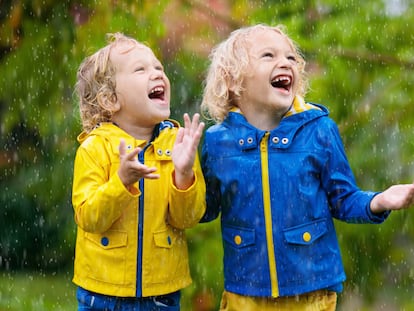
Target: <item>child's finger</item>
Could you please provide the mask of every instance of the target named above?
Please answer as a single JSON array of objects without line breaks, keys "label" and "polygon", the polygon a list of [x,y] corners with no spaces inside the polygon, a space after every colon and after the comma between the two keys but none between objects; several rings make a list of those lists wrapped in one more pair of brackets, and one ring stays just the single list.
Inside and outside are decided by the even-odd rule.
[{"label": "child's finger", "polygon": [[184,135],[184,133],[185,129],[181,127],[178,130],[176,137],[175,144],[181,143],[183,139]]},{"label": "child's finger", "polygon": [[120,139],[119,150],[120,157],[121,157],[125,156],[126,152],[126,148],[124,139]]},{"label": "child's finger", "polygon": [[155,173],[147,173],[149,174],[145,174],[144,177],[144,178],[149,179],[159,179],[160,177],[160,175]]},{"label": "child's finger", "polygon": [[188,114],[189,113],[184,113],[183,117],[184,121],[184,128],[187,133],[190,130],[191,126],[191,120]]},{"label": "child's finger", "polygon": [[135,160],[135,159],[139,153],[142,149],[143,148],[138,147],[136,148],[127,155],[128,160],[132,160],[131,161]]},{"label": "child's finger", "polygon": [[154,173],[158,170],[154,167],[145,167],[145,169],[143,171],[143,177],[149,179],[159,179],[160,177],[160,175],[156,173]]},{"label": "child's finger", "polygon": [[128,160],[134,160],[134,159],[142,149],[138,147],[136,148],[131,152],[127,154],[126,149],[126,144],[124,139],[121,139],[120,141],[119,150],[120,158],[125,158]]},{"label": "child's finger", "polygon": [[199,126],[200,121],[199,123],[200,115],[197,113],[195,113],[192,120],[191,127],[191,133],[195,133],[197,130]]},{"label": "child's finger", "polygon": [[193,144],[197,147],[201,139],[205,124],[203,123],[205,122],[202,122],[198,124],[198,126],[193,134]]}]

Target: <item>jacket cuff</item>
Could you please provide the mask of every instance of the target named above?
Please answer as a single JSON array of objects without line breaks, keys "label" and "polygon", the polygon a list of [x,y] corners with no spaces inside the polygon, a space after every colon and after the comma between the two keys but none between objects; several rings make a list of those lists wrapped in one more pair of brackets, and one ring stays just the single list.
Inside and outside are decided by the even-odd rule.
[{"label": "jacket cuff", "polygon": [[374,223],[379,224],[383,222],[387,219],[391,212],[392,211],[385,211],[381,213],[373,213],[370,208],[370,204],[373,198],[381,192],[378,192],[374,194],[371,199],[366,206],[366,212],[368,216],[372,223]]}]

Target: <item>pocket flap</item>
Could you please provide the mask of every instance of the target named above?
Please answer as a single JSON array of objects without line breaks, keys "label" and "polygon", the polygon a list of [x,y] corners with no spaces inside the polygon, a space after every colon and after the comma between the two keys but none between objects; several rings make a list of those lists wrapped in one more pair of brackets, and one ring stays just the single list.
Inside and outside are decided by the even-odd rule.
[{"label": "pocket flap", "polygon": [[327,227],[325,219],[321,219],[316,221],[287,229],[284,230],[284,234],[285,238],[288,243],[296,244],[305,245],[311,244],[327,232]]},{"label": "pocket flap", "polygon": [[173,243],[173,236],[169,230],[163,230],[165,231],[154,232],[154,241],[156,246],[166,248],[171,248]]},{"label": "pocket flap", "polygon": [[240,248],[255,244],[255,230],[250,228],[236,227],[225,225],[223,225],[223,237],[226,242],[237,248]]},{"label": "pocket flap", "polygon": [[98,234],[86,233],[85,237],[89,240],[93,242],[95,244],[105,249],[108,249],[120,247],[125,247],[127,244],[127,232],[123,231],[110,230],[102,234]]}]

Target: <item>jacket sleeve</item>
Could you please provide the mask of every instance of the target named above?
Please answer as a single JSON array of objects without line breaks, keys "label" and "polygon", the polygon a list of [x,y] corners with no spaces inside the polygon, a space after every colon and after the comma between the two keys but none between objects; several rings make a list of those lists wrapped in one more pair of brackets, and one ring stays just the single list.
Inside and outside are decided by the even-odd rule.
[{"label": "jacket sleeve", "polygon": [[379,192],[363,191],[358,188],[347,158],[336,124],[331,119],[327,118],[327,125],[324,129],[324,134],[318,135],[329,135],[321,139],[326,145],[326,150],[328,154],[326,162],[322,171],[322,178],[323,186],[327,193],[329,200],[333,217],[349,223],[381,223],[387,218],[390,212],[386,212],[379,214],[373,214],[370,209],[370,203],[372,199]]},{"label": "jacket sleeve", "polygon": [[206,210],[200,222],[208,222],[213,220],[217,218],[221,211],[221,207],[220,203],[221,199],[220,186],[219,182],[215,174],[215,170],[213,166],[213,162],[210,157],[208,150],[209,142],[210,137],[207,132],[203,145],[202,152],[202,168],[205,180],[206,186]]},{"label": "jacket sleeve", "polygon": [[178,189],[175,185],[172,184],[172,188],[169,195],[169,215],[168,222],[173,226],[180,229],[184,229],[192,227],[198,223],[205,211],[206,204],[205,203],[205,192],[206,190],[204,178],[202,173],[200,164],[197,154],[193,168],[195,176],[193,184],[188,189],[182,190]]},{"label": "jacket sleeve", "polygon": [[112,225],[121,215],[123,210],[134,197],[139,195],[139,193],[133,195],[123,185],[116,172],[111,175],[110,163],[101,163],[102,155],[91,154],[88,149],[82,147],[81,145],[76,154],[74,168],[74,173],[72,195],[72,201],[75,213],[75,222],[85,231],[95,233],[104,232],[109,229]]}]

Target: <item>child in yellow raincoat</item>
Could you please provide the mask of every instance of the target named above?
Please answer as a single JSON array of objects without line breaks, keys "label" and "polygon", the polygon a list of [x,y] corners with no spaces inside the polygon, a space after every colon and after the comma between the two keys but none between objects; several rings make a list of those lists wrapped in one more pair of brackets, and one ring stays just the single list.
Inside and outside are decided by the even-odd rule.
[{"label": "child in yellow raincoat", "polygon": [[73,194],[72,198],[77,226],[76,251],[73,282],[78,285],[77,297],[79,310],[179,310],[180,290],[191,283],[185,234],[185,229],[197,225],[205,210],[205,185],[198,158],[197,149],[204,126],[196,113],[192,119],[185,113],[183,127],[176,121],[170,119],[170,83],[160,62],[149,47],[118,32],[110,37],[109,44],[84,60],[78,71],[76,88],[78,96],[83,129],[77,140],[81,143],[77,151],[74,167]]}]

